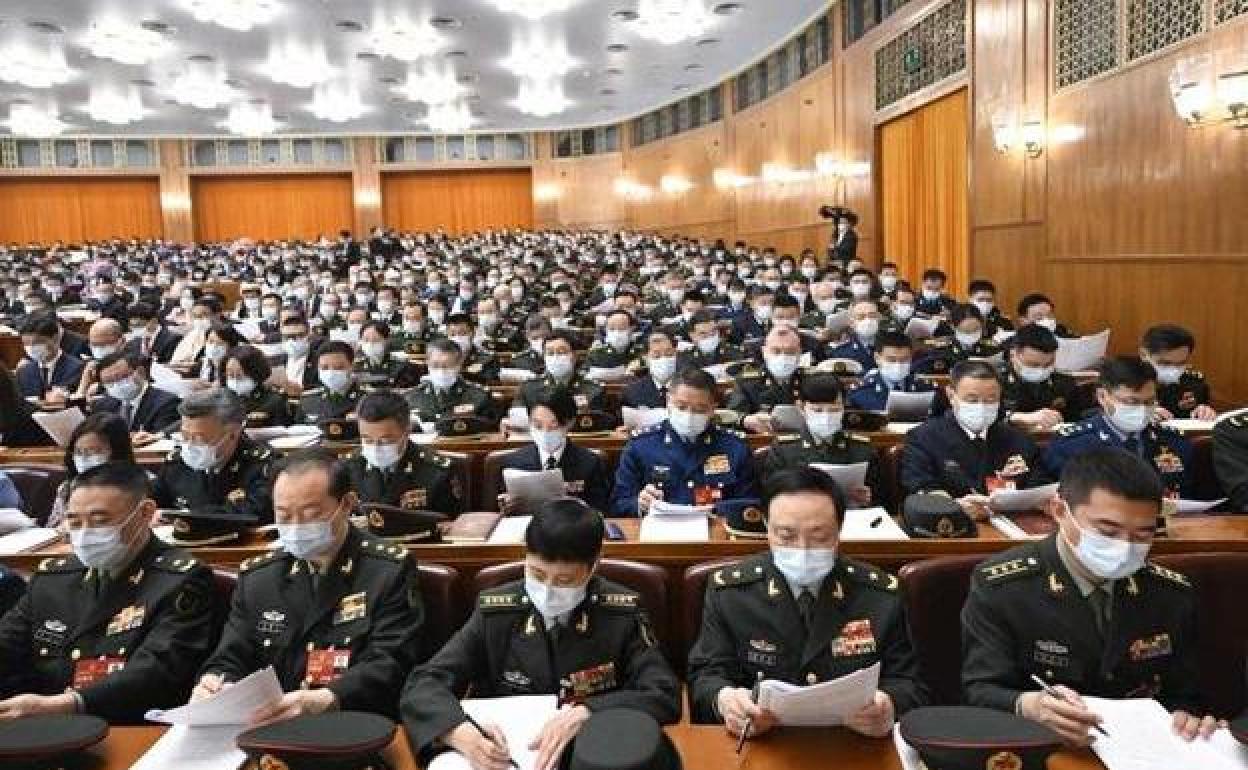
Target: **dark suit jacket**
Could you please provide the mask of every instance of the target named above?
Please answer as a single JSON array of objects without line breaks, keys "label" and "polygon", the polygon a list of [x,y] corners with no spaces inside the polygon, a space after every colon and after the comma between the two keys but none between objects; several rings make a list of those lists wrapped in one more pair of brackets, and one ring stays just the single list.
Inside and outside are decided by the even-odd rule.
[{"label": "dark suit jacket", "polygon": [[843,238],[838,242],[834,242],[829,249],[829,256],[831,260],[836,261],[847,262],[855,258],[858,244],[858,236],[855,230],[851,228],[845,234]]},{"label": "dark suit jacket", "polygon": [[64,328],[61,335],[60,347],[63,352],[78,358],[82,358],[90,356],[90,348],[85,336]]},{"label": "dark suit jacket", "polygon": [[[596,510],[605,512],[609,503],[611,480],[604,459],[594,452],[569,441],[565,446],[559,465],[565,480],[573,486],[572,495],[579,498]],[[502,467],[528,471],[542,470],[539,452],[535,444],[529,444],[508,453],[502,461]]]},{"label": "dark suit jacket", "polygon": [[[181,340],[181,336],[170,331],[162,326],[152,344],[150,354],[153,360],[162,363],[168,363]],[[128,352],[143,353],[142,339],[135,338],[127,342],[126,347]]]},{"label": "dark suit jacket", "polygon": [[633,408],[666,408],[666,389],[660,390],[651,376],[645,375],[634,380],[627,385],[622,394],[621,405]]},{"label": "dark suit jacket", "polygon": [[83,361],[75,356],[61,353],[52,368],[50,382],[44,383],[43,368],[32,359],[25,358],[19,363],[16,373],[16,378],[21,395],[28,398],[42,396],[48,388],[58,386],[72,392],[77,389],[84,367]]},{"label": "dark suit jacket", "polygon": [[[170,429],[180,418],[178,410],[180,399],[174,394],[149,385],[140,398],[129,423],[131,431],[143,431],[151,433],[161,433]],[[108,412],[120,415],[122,403],[110,396],[104,396],[95,400],[92,404],[91,412]]]}]

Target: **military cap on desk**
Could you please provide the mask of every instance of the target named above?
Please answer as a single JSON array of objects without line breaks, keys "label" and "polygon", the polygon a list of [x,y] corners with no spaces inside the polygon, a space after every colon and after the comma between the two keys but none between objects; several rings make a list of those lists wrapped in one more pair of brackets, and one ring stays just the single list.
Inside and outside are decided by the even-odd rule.
[{"label": "military cap on desk", "polygon": [[903,527],[910,536],[917,538],[968,538],[976,536],[977,528],[974,522],[955,500],[946,495],[917,493],[909,495],[904,501],[902,515]]},{"label": "military cap on desk", "polygon": [[593,714],[581,729],[561,763],[566,770],[680,770],[682,763],[678,751],[656,720],[646,713],[628,709],[607,709]]},{"label": "military cap on desk", "polygon": [[440,541],[439,524],[448,518],[443,514],[422,510],[413,510],[378,504],[366,504],[361,506],[361,510],[365,515],[369,532],[378,537],[396,542],[418,542],[431,543]]},{"label": "military cap on desk", "polygon": [[326,418],[318,422],[318,426],[327,442],[349,442],[358,440],[359,436],[358,422],[353,418]]},{"label": "military cap on desk", "polygon": [[51,715],[26,717],[0,723],[0,765],[8,770],[40,770],[63,767],[72,756],[100,742],[108,733],[108,723],[98,717],[83,715]]},{"label": "military cap on desk", "polygon": [[338,711],[298,717],[253,729],[240,734],[236,740],[237,745],[253,762],[256,770],[360,770],[387,767],[380,754],[393,740],[396,725],[388,719],[375,714],[347,711]]},{"label": "military cap on desk", "polygon": [[848,358],[832,358],[821,362],[817,367],[819,371],[828,372],[841,375],[850,375],[857,376],[863,374],[863,366],[859,361]]},{"label": "military cap on desk", "polygon": [[1051,730],[1036,722],[999,710],[969,707],[929,707],[913,710],[901,718],[900,727],[902,738],[918,752],[930,770],[1045,770],[1047,757],[1058,748],[1060,740]]},{"label": "military cap on desk", "polygon": [[169,542],[176,545],[194,547],[227,542],[239,539],[242,532],[258,525],[258,520],[254,515],[238,514],[223,506],[202,506],[189,510],[177,510],[165,512],[164,517],[172,520],[172,531],[168,538]]},{"label": "military cap on desk", "polygon": [[571,433],[590,433],[607,432],[613,430],[619,422],[613,414],[602,411],[590,411],[577,415],[570,429]]},{"label": "military cap on desk", "polygon": [[888,423],[889,419],[887,413],[861,410],[846,410],[843,420],[843,427],[847,430],[863,432],[870,432],[882,430]]},{"label": "military cap on desk", "polygon": [[477,416],[463,415],[465,416],[449,416],[438,420],[435,425],[435,429],[438,435],[450,437],[474,436],[494,431],[494,427],[489,421]]},{"label": "military cap on desk", "polygon": [[756,539],[766,538],[766,523],[761,501],[756,498],[743,498],[718,502],[714,505],[713,513],[722,518],[725,528],[733,537]]}]

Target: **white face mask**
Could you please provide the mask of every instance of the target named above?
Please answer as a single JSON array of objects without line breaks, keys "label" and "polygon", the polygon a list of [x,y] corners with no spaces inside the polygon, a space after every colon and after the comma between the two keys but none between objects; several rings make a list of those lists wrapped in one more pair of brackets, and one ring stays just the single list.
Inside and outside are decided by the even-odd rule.
[{"label": "white face mask", "polygon": [[762,305],[754,307],[754,312],[758,320],[764,322],[770,320],[772,313],[772,305]]},{"label": "white face mask", "polygon": [[604,335],[607,345],[617,350],[625,350],[631,342],[631,333],[627,330],[607,330]]},{"label": "white face mask", "polygon": [[968,431],[975,434],[980,434],[984,432],[995,422],[1000,406],[998,402],[984,403],[977,403],[959,402],[956,409],[956,420]]},{"label": "white face mask", "polygon": [[995,307],[994,302],[987,300],[977,300],[970,303],[975,307],[986,320],[990,314],[991,314]]},{"label": "white face mask", "polygon": [[860,337],[868,339],[874,338],[878,332],[880,323],[878,319],[872,318],[864,318],[854,322],[854,331]]},{"label": "white face mask", "polygon": [[804,548],[772,546],[771,551],[774,565],[789,583],[803,587],[818,587],[835,566],[837,558],[837,550],[824,548]]},{"label": "white face mask", "polygon": [[544,359],[547,372],[553,377],[561,380],[569,378],[572,374],[575,368],[574,356],[562,354],[546,355]]},{"label": "white face mask", "polygon": [[280,309],[272,306],[262,307],[262,313],[263,319],[270,322],[278,319],[280,314]]},{"label": "white face mask", "polygon": [[567,433],[562,430],[542,430],[535,428],[531,428],[530,433],[532,439],[539,449],[546,453],[552,455],[562,450],[566,443]]},{"label": "white face mask", "polygon": [[1081,564],[1097,577],[1108,580],[1114,580],[1128,577],[1144,567],[1151,547],[1149,543],[1135,543],[1108,537],[1079,525],[1067,505],[1066,510],[1071,522],[1080,533],[1079,544],[1071,546]]},{"label": "white face mask", "polygon": [[465,355],[472,351],[473,346],[472,337],[471,335],[456,335],[449,338],[458,345]]},{"label": "white face mask", "polygon": [[690,411],[671,408],[668,412],[668,420],[673,430],[683,439],[688,442],[692,442],[704,433],[710,423],[710,415],[699,414]]},{"label": "white face mask", "polygon": [[649,358],[647,362],[648,366],[648,370],[653,379],[661,383],[665,383],[669,381],[675,373],[677,361],[676,356],[667,356],[663,357]]},{"label": "white face mask", "polygon": [[1057,322],[1055,318],[1044,318],[1034,322],[1038,325],[1055,333],[1057,326]]},{"label": "white face mask", "polygon": [[882,275],[878,278],[883,289],[887,291],[892,291],[898,285],[898,277],[894,275]]},{"label": "white face mask", "polygon": [[423,321],[409,321],[405,320],[402,325],[403,332],[406,334],[419,334],[423,329]]},{"label": "white face mask", "polygon": [[52,355],[51,348],[46,345],[41,344],[26,346],[25,351],[28,357],[37,362],[42,363],[51,359]]},{"label": "white face mask", "polygon": [[1175,366],[1171,365],[1153,364],[1157,374],[1158,383],[1164,385],[1171,385],[1179,382],[1186,371],[1188,367],[1181,365]]},{"label": "white face mask", "polygon": [[293,358],[300,358],[307,355],[310,344],[307,339],[288,339],[283,342],[283,348],[288,357]]},{"label": "white face mask", "polygon": [[394,303],[390,301],[377,301],[377,309],[380,316],[384,319],[388,319],[394,312]]},{"label": "white face mask", "polygon": [[211,319],[202,318],[198,319],[193,319],[191,325],[193,330],[205,333],[211,330],[213,323]]},{"label": "white face mask", "polygon": [[1016,370],[1019,376],[1024,382],[1031,383],[1039,383],[1047,381],[1052,375],[1054,371],[1054,367],[1033,367],[1024,365],[1020,363],[1016,366]]},{"label": "white face mask", "polygon": [[914,306],[909,304],[897,304],[893,306],[892,311],[893,316],[898,320],[903,321],[907,321],[914,316],[915,310]]},{"label": "white face mask", "polygon": [[844,416],[844,411],[830,411],[815,412],[807,410],[804,414],[807,427],[812,436],[818,440],[825,441],[836,435],[841,430]]},{"label": "white face mask", "polygon": [[194,470],[201,471],[206,471],[216,466],[219,461],[219,448],[224,442],[224,436],[220,442],[208,445],[191,443],[184,443],[181,447],[181,458],[186,465]]},{"label": "white face mask", "polygon": [[361,454],[370,466],[378,469],[385,470],[393,467],[400,461],[402,454],[400,445],[393,443],[361,443]]},{"label": "white face mask", "polygon": [[309,559],[327,552],[333,545],[336,539],[333,522],[328,520],[301,523],[277,524],[280,546],[297,559]]},{"label": "white face mask", "polygon": [[797,369],[799,364],[799,356],[795,355],[781,354],[765,354],[764,359],[766,367],[773,377],[780,380],[786,380],[792,376]]},{"label": "white face mask", "polygon": [[226,382],[227,388],[236,394],[241,397],[247,397],[254,391],[257,385],[255,380],[248,378],[229,378]]},{"label": "white face mask", "polygon": [[853,297],[858,298],[865,298],[870,295],[871,287],[870,282],[863,282],[855,281],[850,283],[850,290]]},{"label": "white face mask", "polygon": [[964,348],[972,348],[979,343],[982,338],[982,332],[967,332],[955,331],[955,337],[959,345]]},{"label": "white face mask", "polygon": [[89,470],[109,462],[111,456],[107,453],[84,453],[75,453],[73,457],[74,466],[79,475]]},{"label": "white face mask", "polygon": [[386,348],[386,342],[366,342],[361,344],[361,350],[365,356],[374,359],[380,359],[385,356]]},{"label": "white face mask", "polygon": [[740,306],[745,301],[746,295],[740,292],[729,292],[728,294],[730,302],[734,305]]},{"label": "white face mask", "polygon": [[450,368],[432,368],[428,370],[428,377],[429,381],[436,389],[445,390],[453,386],[458,379],[459,375],[458,369]]},{"label": "white face mask", "polygon": [[210,361],[214,363],[219,363],[225,356],[228,351],[226,345],[210,344],[204,347],[204,356]]},{"label": "white face mask", "polygon": [[1143,405],[1125,405],[1114,402],[1113,412],[1107,415],[1110,422],[1122,432],[1126,434],[1133,434],[1141,432],[1152,422],[1153,411],[1151,407]]},{"label": "white face mask", "polygon": [[942,292],[940,290],[923,288],[922,291],[922,296],[926,299],[930,301],[938,300],[942,296]]},{"label": "white face mask", "polygon": [[720,342],[720,338],[718,334],[714,334],[702,338],[697,341],[697,348],[704,354],[709,355],[715,353],[719,346]]},{"label": "white face mask", "polygon": [[117,346],[113,345],[105,345],[101,346],[97,345],[91,345],[90,348],[93,358],[98,361],[117,351]]},{"label": "white face mask", "polygon": [[882,378],[891,383],[901,383],[909,376],[911,369],[911,362],[883,362],[878,367]]},{"label": "white face mask", "polygon": [[525,591],[536,610],[548,621],[552,621],[574,610],[584,601],[587,591],[587,584],[577,586],[563,587],[549,586],[526,574],[525,581]]},{"label": "white face mask", "polygon": [[137,398],[142,389],[141,384],[132,376],[118,381],[106,384],[105,389],[108,395],[118,401],[125,402],[130,402]]},{"label": "white face mask", "polygon": [[74,553],[85,566],[96,569],[110,569],[120,566],[131,545],[122,539],[122,532],[137,513],[142,502],[141,500],[119,524],[100,527],[87,527],[69,530],[69,537]]},{"label": "white face mask", "polygon": [[321,383],[327,389],[336,393],[341,393],[345,392],[350,388],[352,379],[352,373],[348,371],[329,369],[319,369],[318,376]]}]

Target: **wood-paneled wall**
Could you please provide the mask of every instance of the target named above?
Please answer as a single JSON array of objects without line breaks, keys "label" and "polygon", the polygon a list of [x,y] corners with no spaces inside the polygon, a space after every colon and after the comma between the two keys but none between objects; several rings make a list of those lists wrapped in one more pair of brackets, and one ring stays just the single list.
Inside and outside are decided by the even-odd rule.
[{"label": "wood-paneled wall", "polygon": [[381,179],[383,218],[387,225],[401,229],[430,231],[441,228],[450,233],[470,232],[491,228],[517,227],[530,228],[534,223],[532,174],[529,168],[513,169],[487,169],[405,172],[383,172]]},{"label": "wood-paneled wall", "polygon": [[161,237],[163,232],[158,179],[154,177],[40,177],[0,179],[0,242],[51,242],[59,240],[69,243],[98,239],[141,237]]},{"label": "wood-paneled wall", "polygon": [[353,228],[352,178],[349,174],[250,175],[201,176],[192,178],[192,214],[196,239],[203,241],[227,240],[245,236],[258,239],[311,238],[324,234],[332,236],[339,231]]}]

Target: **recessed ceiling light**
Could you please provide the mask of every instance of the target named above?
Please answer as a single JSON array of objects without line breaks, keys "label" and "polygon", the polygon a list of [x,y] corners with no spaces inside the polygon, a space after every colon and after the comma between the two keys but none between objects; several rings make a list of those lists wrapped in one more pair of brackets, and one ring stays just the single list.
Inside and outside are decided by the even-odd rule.
[{"label": "recessed ceiling light", "polygon": [[690,84],[684,83],[679,83],[673,86],[673,91],[678,91],[676,92],[687,90],[691,87]]},{"label": "recessed ceiling light", "polygon": [[141,28],[159,34],[171,34],[175,31],[172,26],[164,22],[157,20],[144,20],[139,25]]},{"label": "recessed ceiling light", "polygon": [[196,54],[187,57],[187,62],[204,63],[211,63],[215,61],[214,57],[208,54]]},{"label": "recessed ceiling light", "polygon": [[696,45],[701,47],[705,47],[717,45],[721,42],[719,38],[709,37],[708,38],[704,38],[697,41]]},{"label": "recessed ceiling light", "polygon": [[464,50],[457,49],[446,52],[445,56],[448,58],[468,58],[468,52]]},{"label": "recessed ceiling light", "polygon": [[479,80],[479,75],[476,73],[467,73],[457,76],[456,81],[462,85],[469,85],[477,83]]},{"label": "recessed ceiling light", "polygon": [[463,24],[462,20],[454,17],[446,16],[436,16],[429,19],[429,24],[436,29],[445,30],[462,28]]},{"label": "recessed ceiling light", "polygon": [[712,9],[713,13],[724,16],[731,15],[739,12],[744,9],[744,4],[739,2],[725,2],[717,5]]},{"label": "recessed ceiling light", "polygon": [[639,15],[635,10],[627,9],[624,9],[613,12],[610,17],[614,20],[622,22],[629,22],[637,20]]},{"label": "recessed ceiling light", "polygon": [[345,32],[360,32],[363,30],[363,26],[360,22],[353,20],[340,20],[335,22],[334,26],[340,31]]},{"label": "recessed ceiling light", "polygon": [[241,89],[246,88],[247,85],[245,81],[237,78],[228,78],[223,81],[226,86],[237,89]]},{"label": "recessed ceiling light", "polygon": [[392,75],[378,77],[378,82],[384,85],[396,85],[401,82],[399,78]]},{"label": "recessed ceiling light", "polygon": [[129,83],[138,87],[148,88],[155,87],[155,82],[146,78],[136,78],[130,80]]},{"label": "recessed ceiling light", "polygon": [[380,57],[377,53],[370,51],[361,51],[356,54],[356,59],[362,61],[375,61],[380,59]]},{"label": "recessed ceiling light", "polygon": [[57,35],[64,34],[63,28],[51,22],[40,20],[27,21],[28,28],[38,32]]},{"label": "recessed ceiling light", "polygon": [[622,53],[629,50],[629,45],[622,43],[613,43],[606,46],[606,50],[611,53]]},{"label": "recessed ceiling light", "polygon": [[684,66],[685,71],[694,71],[702,69],[703,65],[699,63],[693,62]]},{"label": "recessed ceiling light", "polygon": [[618,92],[614,89],[610,88],[604,88],[599,91],[600,95],[606,96],[610,96],[617,95]]},{"label": "recessed ceiling light", "polygon": [[625,73],[622,69],[613,67],[604,70],[604,74],[608,76],[621,76]]}]

